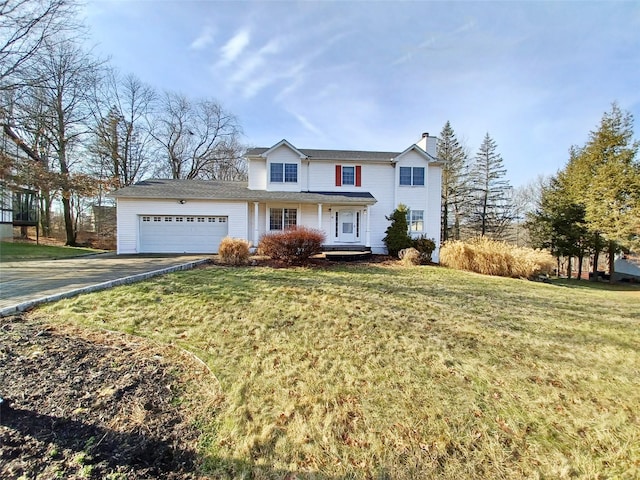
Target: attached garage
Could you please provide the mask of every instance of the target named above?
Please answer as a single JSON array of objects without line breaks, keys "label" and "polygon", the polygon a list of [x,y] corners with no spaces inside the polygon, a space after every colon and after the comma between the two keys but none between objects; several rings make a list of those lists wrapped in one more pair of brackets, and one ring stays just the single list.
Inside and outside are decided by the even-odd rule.
[{"label": "attached garage", "polygon": [[139,252],[144,253],[216,253],[221,241],[228,233],[228,216],[151,215],[139,215]]}]

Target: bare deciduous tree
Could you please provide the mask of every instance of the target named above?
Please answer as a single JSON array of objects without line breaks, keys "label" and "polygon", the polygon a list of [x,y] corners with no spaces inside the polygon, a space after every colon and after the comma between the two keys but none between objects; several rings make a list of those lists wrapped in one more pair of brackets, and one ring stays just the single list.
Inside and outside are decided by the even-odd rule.
[{"label": "bare deciduous tree", "polygon": [[0,0],[0,89],[8,89],[25,84],[28,79],[33,79],[33,74],[29,70],[33,67],[32,62],[38,50],[42,48],[45,43],[64,31],[74,28],[71,19],[76,4],[75,0]]},{"label": "bare deciduous tree", "polygon": [[98,103],[96,111],[96,123],[91,150],[94,157],[91,162],[91,167],[97,176],[113,180],[114,186],[119,187],[130,185],[140,180],[151,167],[153,155],[151,145],[153,140],[148,127],[151,121],[152,110],[156,97],[156,92],[133,75],[121,76],[111,70],[107,75],[101,91],[96,92],[95,98]]},{"label": "bare deciduous tree", "polygon": [[241,130],[235,116],[226,111],[217,103],[211,100],[199,100],[193,101],[178,93],[167,92],[162,100],[159,112],[155,120],[154,137],[162,149],[166,162],[164,170],[173,178],[201,178],[218,180],[222,176],[232,180],[243,179],[244,171],[242,167],[241,152],[239,138]]},{"label": "bare deciduous tree", "polygon": [[41,79],[36,86],[30,87],[33,98],[38,100],[37,110],[40,120],[42,141],[51,149],[55,163],[55,170],[59,173],[61,198],[65,223],[66,243],[71,246],[76,243],[76,223],[73,217],[72,198],[75,174],[79,171],[84,156],[80,152],[81,140],[87,133],[91,117],[90,102],[90,94],[100,78],[102,63],[83,50],[72,41],[61,41],[53,44],[46,44],[38,57],[37,68]]}]

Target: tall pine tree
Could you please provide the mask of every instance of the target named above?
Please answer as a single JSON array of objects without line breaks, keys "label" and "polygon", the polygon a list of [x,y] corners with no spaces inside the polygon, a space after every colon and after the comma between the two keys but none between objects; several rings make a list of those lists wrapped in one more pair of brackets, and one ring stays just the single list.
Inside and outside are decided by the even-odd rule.
[{"label": "tall pine tree", "polygon": [[468,171],[468,156],[466,150],[459,142],[449,121],[447,121],[441,132],[437,148],[437,156],[444,164],[442,175],[442,219],[441,238],[443,242],[449,239],[459,240],[464,205],[469,196]]},{"label": "tall pine tree", "polygon": [[571,278],[571,260],[574,256],[578,258],[578,279],[582,272],[582,259],[589,245],[590,238],[586,227],[584,207],[573,200],[562,181],[555,176],[543,188],[536,210],[527,214],[527,220],[526,224],[529,231],[532,244],[535,248],[541,248],[548,249],[558,260],[558,274],[560,270],[560,257],[568,258],[567,277]]},{"label": "tall pine tree", "polygon": [[[590,230],[606,241],[609,258],[609,271],[613,282],[615,252],[620,247],[640,247],[640,163],[637,158],[640,142],[633,139],[633,116],[628,112],[623,112],[615,102],[610,112],[604,114],[597,130],[590,132],[589,139],[583,148],[572,148],[570,162],[561,174],[570,187],[575,200],[584,206],[587,224]],[[593,268],[597,268],[596,260]]]},{"label": "tall pine tree", "polygon": [[471,209],[469,219],[469,225],[473,233],[480,236],[489,236],[493,238],[501,238],[509,224],[512,216],[511,187],[506,177],[506,170],[501,156],[497,151],[497,145],[487,132],[474,159],[470,172],[470,180],[472,196],[470,203]]}]

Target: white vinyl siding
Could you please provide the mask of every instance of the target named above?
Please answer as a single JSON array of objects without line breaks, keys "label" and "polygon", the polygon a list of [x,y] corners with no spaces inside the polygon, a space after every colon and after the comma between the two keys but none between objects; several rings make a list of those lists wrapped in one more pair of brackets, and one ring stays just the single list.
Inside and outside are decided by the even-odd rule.
[{"label": "white vinyl siding", "polygon": [[[148,217],[152,220],[156,217],[161,219],[161,225],[187,225],[197,227],[207,223],[209,217],[225,217],[227,226],[227,234],[232,237],[243,238],[248,238],[247,202],[221,202],[201,200],[188,200],[182,205],[176,200],[166,199],[151,199],[117,198],[117,248],[118,254],[129,254],[142,253],[141,247],[140,228],[142,216]],[[197,253],[208,253],[206,252],[196,252],[188,246],[182,250]],[[171,223],[163,220],[168,217],[172,217]],[[208,250],[213,252],[217,251],[217,246]],[[198,218],[206,220],[198,222]],[[192,221],[188,222],[189,217]]]}]

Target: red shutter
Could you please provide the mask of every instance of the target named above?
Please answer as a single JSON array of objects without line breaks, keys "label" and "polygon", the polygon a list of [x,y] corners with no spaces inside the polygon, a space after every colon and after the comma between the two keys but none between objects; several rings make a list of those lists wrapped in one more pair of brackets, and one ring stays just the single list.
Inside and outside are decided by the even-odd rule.
[{"label": "red shutter", "polygon": [[336,165],[335,170],[336,175],[335,176],[335,185],[337,186],[341,186],[342,184],[342,174],[341,165]]},{"label": "red shutter", "polygon": [[360,167],[359,165],[355,167],[355,185],[356,187],[360,187],[361,185],[361,165]]}]

